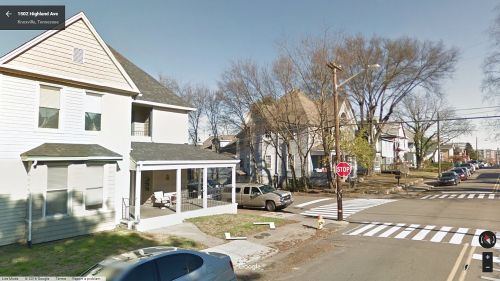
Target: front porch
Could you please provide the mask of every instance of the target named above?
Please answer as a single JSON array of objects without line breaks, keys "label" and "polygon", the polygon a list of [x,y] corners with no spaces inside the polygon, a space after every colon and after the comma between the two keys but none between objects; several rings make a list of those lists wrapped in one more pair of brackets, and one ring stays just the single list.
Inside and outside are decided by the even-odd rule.
[{"label": "front porch", "polygon": [[[122,221],[130,225],[134,225],[137,230],[143,231],[167,226],[180,223],[187,218],[209,215],[237,212],[237,205],[235,200],[236,166],[239,161],[228,157],[188,145],[145,143],[133,143],[132,159],[136,162],[132,164],[129,198],[123,198],[122,215]],[[177,159],[171,159],[178,155]]]}]

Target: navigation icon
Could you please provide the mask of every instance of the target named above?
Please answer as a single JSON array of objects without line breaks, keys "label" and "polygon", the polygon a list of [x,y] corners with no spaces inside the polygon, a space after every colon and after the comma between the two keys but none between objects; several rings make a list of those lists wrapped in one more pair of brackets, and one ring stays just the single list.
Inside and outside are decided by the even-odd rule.
[{"label": "navigation icon", "polygon": [[485,272],[493,272],[493,252],[483,252],[482,255],[482,271]]},{"label": "navigation icon", "polygon": [[484,248],[491,248],[495,246],[496,242],[496,236],[493,232],[489,231],[483,231],[479,236],[479,244]]},{"label": "navigation icon", "polygon": [[7,17],[11,17],[9,16],[13,14],[9,11],[7,11],[6,14]]}]

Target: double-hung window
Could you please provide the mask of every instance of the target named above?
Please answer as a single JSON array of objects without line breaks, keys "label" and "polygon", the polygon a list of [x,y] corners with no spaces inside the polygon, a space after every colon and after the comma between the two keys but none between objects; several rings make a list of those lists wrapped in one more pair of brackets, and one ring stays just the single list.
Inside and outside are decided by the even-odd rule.
[{"label": "double-hung window", "polygon": [[90,93],[86,93],[85,100],[85,131],[101,131],[101,102],[102,96],[98,94]]},{"label": "double-hung window", "polygon": [[68,176],[68,166],[49,166],[47,174],[47,189],[45,211],[45,216],[51,216],[61,214],[68,214],[68,199],[69,201],[68,192],[67,182]]},{"label": "double-hung window", "polygon": [[61,88],[42,85],[40,87],[39,117],[38,115],[38,128],[50,128],[55,129],[59,128],[60,97]]},{"label": "double-hung window", "polygon": [[86,186],[85,195],[85,210],[95,210],[103,208],[104,203],[103,196],[104,198],[103,187],[103,176],[104,170],[102,164],[97,166],[87,166]]},{"label": "double-hung window", "polygon": [[271,157],[271,155],[265,155],[265,163],[266,167],[264,167],[270,169],[272,164]]}]

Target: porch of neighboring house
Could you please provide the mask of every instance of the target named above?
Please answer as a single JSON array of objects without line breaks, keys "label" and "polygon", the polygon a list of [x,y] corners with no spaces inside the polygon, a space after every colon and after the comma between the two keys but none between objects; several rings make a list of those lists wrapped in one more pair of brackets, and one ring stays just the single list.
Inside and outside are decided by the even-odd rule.
[{"label": "porch of neighboring house", "polygon": [[187,145],[181,144],[133,143],[131,157],[134,161],[131,172],[130,193],[128,198],[123,198],[122,207],[122,221],[134,224],[136,229],[143,231],[180,223],[185,219],[193,217],[226,213],[236,213],[237,207],[235,199],[236,167],[239,161],[213,152]]}]

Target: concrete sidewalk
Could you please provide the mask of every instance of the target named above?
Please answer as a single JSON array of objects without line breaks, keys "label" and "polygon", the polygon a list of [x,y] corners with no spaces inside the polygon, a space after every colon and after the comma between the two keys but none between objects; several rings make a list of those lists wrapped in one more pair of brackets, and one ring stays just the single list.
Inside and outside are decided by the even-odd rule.
[{"label": "concrete sidewalk", "polygon": [[[292,213],[285,214],[277,212],[267,212],[260,214],[263,216],[284,218],[297,221],[297,222],[278,227],[273,230],[270,229],[250,236],[245,240],[233,240],[231,241],[208,235],[197,228],[194,224],[187,222],[172,226],[151,230],[150,233],[158,233],[178,236],[190,239],[207,246],[209,248],[202,250],[208,252],[217,252],[226,254],[230,256],[236,269],[243,270],[258,270],[263,267],[262,260],[272,256],[281,251],[285,251],[296,246],[302,242],[314,236],[317,232],[315,228],[316,224],[316,220]],[[330,222],[335,225],[341,223],[333,222]]]},{"label": "concrete sidewalk", "polygon": [[228,242],[220,238],[214,237],[206,234],[200,230],[193,224],[189,222],[182,222],[184,223],[161,228],[153,230],[148,231],[152,233],[157,233],[166,234],[183,237],[193,240],[196,242],[203,244],[208,247],[214,247]]},{"label": "concrete sidewalk", "polygon": [[260,267],[254,263],[271,256],[279,251],[273,248],[262,245],[251,241],[245,240],[235,240],[224,244],[203,250],[207,252],[216,252],[225,254],[230,256],[233,263],[235,269],[251,269],[248,267],[252,264],[251,268]]}]

